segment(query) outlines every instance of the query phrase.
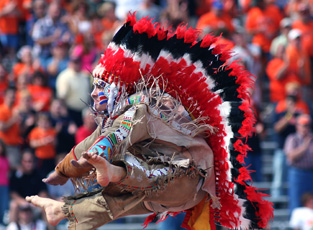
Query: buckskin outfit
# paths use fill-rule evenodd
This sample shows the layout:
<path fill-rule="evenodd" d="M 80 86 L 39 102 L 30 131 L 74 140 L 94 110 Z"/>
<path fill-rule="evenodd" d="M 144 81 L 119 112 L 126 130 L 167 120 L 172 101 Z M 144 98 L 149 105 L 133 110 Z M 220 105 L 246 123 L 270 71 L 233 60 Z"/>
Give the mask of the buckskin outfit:
<path fill-rule="evenodd" d="M 103 99 L 108 105 L 107 120 L 98 115 L 99 125 L 95 132 L 75 147 L 55 169 L 59 174 L 71 178 L 77 188 L 89 186 L 95 172 L 73 167 L 70 162 L 79 159 L 84 151 L 94 151 L 104 157 L 111 163 L 125 168 L 127 175 L 124 179 L 92 192 L 81 193 L 73 197 L 67 197 L 63 211 L 71 221 L 69 229 L 93 229 L 122 216 L 151 213 L 146 207 L 153 209 L 154 214 L 147 218 L 146 225 L 158 215 L 163 219 L 182 211 L 187 211 L 184 227 L 188 229 L 215 229 L 215 220 L 226 227 L 247 229 L 266 227 L 268 221 L 272 216 L 271 203 L 262 199 L 264 195 L 245 182 L 251 179 L 246 168 L 241 165 L 249 147 L 244 144 L 247 137 L 251 134 L 254 118 L 247 91 L 253 82 L 249 73 L 235 63 L 226 63 L 229 55 L 219 46 L 213 45 L 217 39 L 208 34 L 202 41 L 197 41 L 198 32 L 183 25 L 173 32 L 163 29 L 146 18 L 136 21 L 135 16 L 130 14 L 126 22 L 116 34 L 93 72 L 94 84 L 103 87 Z"/>

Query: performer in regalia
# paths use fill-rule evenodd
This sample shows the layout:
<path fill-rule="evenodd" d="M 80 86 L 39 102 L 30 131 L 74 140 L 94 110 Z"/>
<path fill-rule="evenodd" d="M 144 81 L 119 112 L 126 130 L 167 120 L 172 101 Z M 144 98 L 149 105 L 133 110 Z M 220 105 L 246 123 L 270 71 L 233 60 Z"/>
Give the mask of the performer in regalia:
<path fill-rule="evenodd" d="M 248 184 L 251 179 L 248 170 L 242 165 L 247 152 L 250 148 L 245 144 L 247 139 L 253 132 L 254 116 L 249 101 L 248 88 L 253 86 L 253 77 L 237 63 L 229 63 L 230 52 L 215 44 L 217 38 L 207 34 L 201 41 L 197 41 L 199 32 L 184 25 L 179 26 L 176 31 L 165 30 L 158 24 L 152 24 L 150 19 L 146 18 L 136 21 L 135 15 L 129 15 L 128 19 L 115 35 L 93 72 L 94 91 L 90 94 L 94 102 L 93 108 L 99 128 L 90 136 L 73 148 L 50 176 L 44 182 L 52 184 L 64 184 L 70 177 L 79 194 L 66 198 L 61 202 L 35 196 L 27 197 L 28 201 L 46 210 L 48 222 L 55 224 L 67 217 L 70 221 L 69 229 L 94 229 L 123 216 L 152 213 L 147 219 L 145 225 L 158 216 L 162 221 L 169 215 L 174 215 L 182 211 L 187 212 L 183 227 L 196 230 L 215 229 L 216 223 L 229 228 L 253 229 L 264 228 L 272 215 L 273 208 L 271 203 L 263 199 L 264 195 Z M 102 187 L 90 192 L 83 192 L 95 180 Z"/>

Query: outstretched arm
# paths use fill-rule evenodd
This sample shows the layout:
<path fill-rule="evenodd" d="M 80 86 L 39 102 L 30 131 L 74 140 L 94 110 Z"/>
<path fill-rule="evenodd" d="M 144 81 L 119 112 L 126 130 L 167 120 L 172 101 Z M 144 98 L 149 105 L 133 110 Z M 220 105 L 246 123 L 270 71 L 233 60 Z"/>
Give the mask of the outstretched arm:
<path fill-rule="evenodd" d="M 92 167 L 91 165 L 82 164 L 82 167 L 76 167 L 72 165 L 72 162 L 76 162 L 81 156 L 90 146 L 100 134 L 101 128 L 102 127 L 97 127 L 99 128 L 94 131 L 94 133 L 81 142 L 76 146 L 72 148 L 72 149 L 65 157 L 56 167 L 54 172 L 49 175 L 48 178 L 43 179 L 44 182 L 53 185 L 61 185 L 65 184 L 70 177 L 80 177 L 86 174 Z"/>

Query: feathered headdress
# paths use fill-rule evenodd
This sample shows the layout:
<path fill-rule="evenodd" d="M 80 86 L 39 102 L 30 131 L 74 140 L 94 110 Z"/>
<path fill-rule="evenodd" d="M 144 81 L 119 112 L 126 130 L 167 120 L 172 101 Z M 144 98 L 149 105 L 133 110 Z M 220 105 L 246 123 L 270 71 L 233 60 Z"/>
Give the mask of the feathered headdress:
<path fill-rule="evenodd" d="M 214 165 L 216 188 L 216 194 L 219 199 L 220 207 L 210 205 L 210 228 L 215 229 L 215 221 L 226 227 L 233 228 L 264 228 L 272 217 L 273 208 L 270 202 L 263 200 L 264 195 L 246 183 L 251 178 L 247 169 L 242 166 L 247 153 L 250 148 L 245 144 L 248 137 L 252 132 L 255 120 L 252 108 L 250 106 L 248 88 L 252 87 L 254 80 L 250 73 L 236 63 L 226 63 L 230 56 L 230 52 L 225 50 L 221 45 L 215 45 L 217 38 L 207 34 L 201 41 L 197 41 L 199 32 L 184 25 L 179 26 L 174 33 L 161 28 L 159 24 L 152 24 L 150 19 L 146 18 L 136 21 L 134 14 L 128 16 L 127 21 L 116 34 L 103 55 L 93 73 L 95 78 L 99 78 L 109 83 L 114 83 L 119 88 L 123 88 L 131 92 L 138 81 L 142 78 L 149 79 L 153 76 L 161 76 L 167 83 L 163 90 L 175 98 L 179 98 L 186 109 L 194 119 L 201 118 L 208 118 L 203 122 L 219 130 L 215 135 L 209 135 L 206 139 L 214 154 Z M 191 218 L 189 213 L 185 218 Z M 193 229 L 189 224 L 188 229 Z"/>

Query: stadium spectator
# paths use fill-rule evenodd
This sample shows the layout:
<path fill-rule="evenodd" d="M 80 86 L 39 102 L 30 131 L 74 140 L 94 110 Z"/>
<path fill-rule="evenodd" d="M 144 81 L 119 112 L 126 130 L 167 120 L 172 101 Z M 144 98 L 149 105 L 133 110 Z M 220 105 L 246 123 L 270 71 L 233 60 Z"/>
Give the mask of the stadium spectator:
<path fill-rule="evenodd" d="M 309 83 L 310 79 L 311 69 L 308 57 L 303 49 L 300 40 L 301 36 L 301 32 L 296 29 L 292 29 L 288 34 L 288 38 L 289 42 L 285 50 L 283 45 L 279 45 L 275 58 L 270 61 L 267 66 L 266 71 L 269 77 L 270 81 L 270 93 L 272 102 L 276 102 L 283 99 L 286 94 L 285 90 L 287 84 L 291 82 L 295 82 L 301 85 L 305 85 Z"/>
<path fill-rule="evenodd" d="M 115 4 L 112 2 L 105 2 L 98 6 L 100 7 L 91 16 L 91 24 L 92 22 L 91 29 L 91 34 L 93 35 L 95 42 L 97 48 L 101 51 L 105 50 L 106 47 L 105 42 L 103 45 L 103 39 L 105 36 L 109 36 L 108 41 L 112 38 L 115 31 L 118 27 L 120 23 L 115 14 Z"/>
<path fill-rule="evenodd" d="M 82 124 L 82 111 L 86 106 L 85 104 L 90 98 L 89 94 L 85 92 L 90 92 L 90 86 L 89 75 L 82 71 L 81 58 L 76 56 L 72 56 L 68 64 L 68 67 L 58 75 L 56 85 L 56 89 L 57 97 L 63 100 L 68 109 L 69 115 L 75 122 L 78 127 Z"/>
<path fill-rule="evenodd" d="M 8 156 L 11 168 L 16 169 L 20 162 L 21 156 L 20 149 L 20 145 L 22 141 L 20 134 L 19 126 L 20 122 L 19 116 L 13 112 L 13 106 L 15 102 L 15 89 L 11 88 L 8 88 L 5 93 L 4 103 L 0 107 L 0 137 L 4 142 L 7 146 Z"/>
<path fill-rule="evenodd" d="M 26 45 L 28 45 L 32 47 L 34 46 L 34 42 L 32 38 L 33 27 L 35 22 L 40 19 L 44 17 L 46 13 L 46 4 L 45 0 L 33 0 L 32 3 L 32 12 L 31 16 L 26 20 L 25 30 L 26 28 Z"/>
<path fill-rule="evenodd" d="M 18 6 L 19 1 L 17 0 L 1 0 L 0 3 L 0 40 L 4 48 L 4 51 L 7 56 L 9 60 L 13 61 L 15 58 L 16 51 L 18 50 L 19 44 L 19 38 L 18 34 L 19 30 L 19 20 L 21 16 L 21 12 L 19 7 Z"/>
<path fill-rule="evenodd" d="M 269 53 L 271 42 L 274 37 L 276 37 L 277 33 L 279 30 L 279 23 L 283 17 L 279 9 L 276 5 L 269 1 L 264 0 L 255 1 L 257 6 L 252 7 L 247 13 L 245 24 L 245 28 L 248 33 L 252 36 L 252 43 L 259 45 L 265 54 Z"/>
<path fill-rule="evenodd" d="M 87 137 L 91 135 L 95 129 L 96 129 L 97 125 L 91 112 L 89 108 L 85 108 L 83 111 L 82 116 L 83 114 L 83 125 L 79 127 L 75 135 L 75 141 L 77 145 L 79 143 Z"/>
<path fill-rule="evenodd" d="M 304 100 L 310 101 L 310 91 L 312 91 L 311 84 L 312 84 L 311 73 L 312 75 L 312 70 L 309 57 L 306 49 L 301 42 L 302 33 L 299 29 L 293 29 L 288 33 L 289 43 L 286 49 L 285 59 L 286 67 L 287 65 L 286 73 L 292 78 L 300 83 L 302 87 L 303 95 Z"/>
<path fill-rule="evenodd" d="M 22 138 L 22 142 L 21 147 L 22 149 L 27 148 L 29 147 L 29 143 L 28 136 L 31 130 L 35 127 L 36 119 L 36 112 L 33 108 L 31 95 L 30 94 L 28 90 L 24 89 L 19 94 L 20 98 L 20 102 L 14 109 L 14 113 L 15 113 L 20 117 L 20 121 L 19 125 L 20 129 L 20 134 Z"/>
<path fill-rule="evenodd" d="M 82 39 L 81 42 L 73 47 L 72 54 L 73 56 L 80 57 L 81 61 L 81 65 L 82 71 L 83 71 L 87 74 L 90 75 L 93 69 L 97 63 L 96 62 L 101 52 L 97 49 L 93 36 L 90 32 L 81 36 Z"/>
<path fill-rule="evenodd" d="M 302 112 L 302 110 L 296 107 L 296 101 L 297 99 L 295 95 L 287 95 L 285 99 L 286 101 L 286 108 L 283 112 L 278 112 L 274 111 L 274 121 L 273 123 L 275 132 L 276 142 L 278 146 L 277 147 L 274 152 L 273 161 L 273 178 L 271 192 L 272 197 L 278 197 L 284 194 L 284 184 L 287 180 L 287 172 L 288 172 L 284 150 L 285 141 L 288 135 L 295 132 L 296 119 Z"/>
<path fill-rule="evenodd" d="M 309 56 L 313 59 L 313 21 L 312 16 L 310 12 L 309 4 L 304 2 L 302 2 L 299 6 L 299 17 L 295 20 L 294 21 L 292 25 L 293 29 L 297 29 L 301 31 L 301 33 L 302 37 L 301 37 L 303 49 L 307 51 Z"/>
<path fill-rule="evenodd" d="M 313 193 L 313 187 L 312 183 L 307 183 L 313 179 L 313 134 L 311 130 L 311 124 L 312 126 L 310 115 L 305 114 L 298 117 L 296 123 L 296 132 L 288 136 L 286 140 L 284 149 L 289 167 L 288 178 L 289 186 L 289 209 L 290 213 L 296 208 L 301 206 L 301 196 L 307 192 Z"/>
<path fill-rule="evenodd" d="M 59 73 L 66 69 L 69 61 L 68 53 L 69 49 L 69 44 L 61 41 L 57 41 L 59 42 L 54 43 L 52 49 L 52 56 L 47 60 L 46 65 L 46 71 L 48 75 L 48 84 L 51 89 L 55 92 L 56 88 L 56 79 Z"/>
<path fill-rule="evenodd" d="M 9 214 L 9 218 L 10 222 L 17 222 L 17 217 L 18 207 L 22 205 L 28 205 L 28 203 L 25 199 L 25 197 L 34 194 L 38 194 L 39 196 L 46 197 L 48 196 L 46 185 L 42 181 L 42 177 L 38 173 L 36 169 L 35 159 L 33 154 L 28 150 L 24 150 L 22 156 L 22 160 L 19 169 L 13 172 L 10 177 L 10 194 L 11 198 Z"/>
<path fill-rule="evenodd" d="M 72 32 L 76 37 L 83 34 L 89 33 L 91 28 L 91 22 L 89 16 L 89 6 L 86 2 L 82 1 L 73 1 L 72 4 L 73 13 L 72 14 L 68 14 L 62 18 L 62 19 L 67 21 Z"/>
<path fill-rule="evenodd" d="M 16 221 L 14 221 L 10 222 L 6 229 L 7 230 L 44 230 L 48 229 L 46 223 L 42 220 L 38 219 L 36 220 L 33 208 L 30 204 L 26 204 L 18 206 L 17 211 L 17 216 Z"/>
<path fill-rule="evenodd" d="M 33 105 L 33 109 L 38 112 L 45 112 L 49 111 L 50 107 L 50 104 L 53 96 L 53 92 L 51 88 L 49 86 L 48 88 L 47 79 L 48 81 L 47 76 L 43 73 L 39 71 L 36 71 L 32 76 L 32 80 L 31 84 L 28 85 L 28 89 L 31 95 Z"/>
<path fill-rule="evenodd" d="M 37 168 L 40 174 L 43 178 L 50 172 L 54 169 L 55 165 L 56 147 L 56 131 L 53 127 L 48 113 L 39 113 L 37 117 L 37 121 L 36 126 L 29 134 L 29 141 L 30 147 L 34 149 L 35 154 L 37 163 Z"/>
<path fill-rule="evenodd" d="M 285 9 L 284 7 L 284 11 L 286 15 L 286 16 L 290 17 L 293 21 L 298 19 L 299 17 L 299 13 L 300 15 L 299 11 L 300 7 L 303 3 L 303 0 L 289 0 L 287 3 Z"/>
<path fill-rule="evenodd" d="M 291 82 L 287 84 L 286 85 L 285 90 L 287 95 L 295 96 L 296 100 L 296 106 L 301 113 L 308 114 L 310 113 L 310 110 L 308 105 L 304 100 L 303 102 L 302 96 L 301 85 L 300 85 L 296 82 Z M 275 109 L 277 113 L 284 112 L 287 106 L 286 103 L 286 100 L 280 100 L 277 104 L 276 108 Z"/>
<path fill-rule="evenodd" d="M 59 41 L 68 42 L 70 43 L 73 39 L 72 35 L 69 29 L 67 24 L 63 23 L 61 20 L 61 6 L 56 2 L 52 2 L 48 7 L 47 15 L 43 18 L 36 21 L 33 28 L 32 37 L 35 43 L 33 51 L 35 55 L 35 57 L 40 59 L 41 65 L 45 66 L 46 61 L 52 55 L 51 53 L 52 43 Z"/>
<path fill-rule="evenodd" d="M 50 114 L 52 122 L 52 126 L 55 127 L 57 134 L 57 145 L 56 147 L 57 153 L 68 152 L 71 150 L 72 146 L 76 145 L 75 144 L 75 141 L 74 136 L 77 130 L 77 127 L 75 123 L 68 113 L 67 108 L 62 100 L 58 99 L 54 99 L 52 102 L 50 109 Z"/>
<path fill-rule="evenodd" d="M 17 81 L 19 76 L 20 76 L 23 74 L 28 76 L 28 78 L 32 78 L 29 76 L 31 75 L 36 71 L 42 71 L 39 60 L 34 60 L 32 56 L 32 48 L 29 46 L 22 46 L 17 55 L 20 61 L 13 66 L 13 70 L 12 72 L 13 76 L 10 78 L 16 83 Z"/>
<path fill-rule="evenodd" d="M 15 107 L 19 105 L 21 96 L 20 97 L 21 92 L 25 91 L 29 91 L 28 89 L 29 85 L 32 80 L 32 75 L 28 75 L 27 73 L 23 73 L 18 77 L 17 82 L 17 83 L 15 84 L 16 88 L 14 108 Z"/>
<path fill-rule="evenodd" d="M 214 31 L 222 28 L 226 28 L 228 31 L 232 32 L 234 31 L 234 27 L 232 23 L 232 18 L 227 14 L 223 11 L 224 6 L 222 2 L 223 1 L 215 0 L 212 4 L 212 6 L 211 11 L 201 16 L 198 21 L 197 24 L 196 28 L 199 29 L 205 29 L 208 27 L 210 31 Z"/>
<path fill-rule="evenodd" d="M 292 229 L 295 230 L 309 230 L 313 228 L 313 196 L 311 192 L 306 192 L 306 193 L 302 195 L 301 199 L 302 203 L 302 206 L 294 209 L 292 212 L 289 224 Z"/>
<path fill-rule="evenodd" d="M 288 34 L 290 31 L 292 27 L 292 20 L 289 18 L 283 18 L 280 22 L 280 32 L 278 36 L 273 39 L 270 48 L 270 53 L 272 57 L 275 57 L 278 49 L 281 45 L 285 47 L 287 46 L 288 42 Z"/>

